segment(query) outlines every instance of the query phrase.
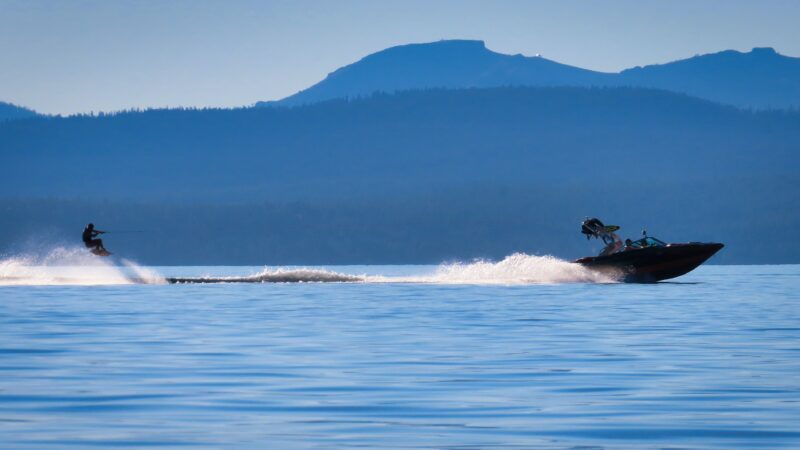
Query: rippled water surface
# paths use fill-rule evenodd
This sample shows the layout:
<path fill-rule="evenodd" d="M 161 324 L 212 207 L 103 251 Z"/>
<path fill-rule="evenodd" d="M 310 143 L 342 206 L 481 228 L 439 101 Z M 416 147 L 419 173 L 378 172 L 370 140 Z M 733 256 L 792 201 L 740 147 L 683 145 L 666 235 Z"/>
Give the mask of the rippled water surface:
<path fill-rule="evenodd" d="M 0 448 L 159 447 L 250 448 L 630 448 L 800 448 L 800 266 L 705 266 L 673 283 L 650 285 L 573 283 L 559 284 L 452 284 L 437 282 L 278 283 L 70 286 L 0 286 Z M 246 275 L 256 268 L 172 268 L 156 270 L 167 276 Z M 334 268 L 343 273 L 414 276 L 429 267 L 370 267 Z"/>

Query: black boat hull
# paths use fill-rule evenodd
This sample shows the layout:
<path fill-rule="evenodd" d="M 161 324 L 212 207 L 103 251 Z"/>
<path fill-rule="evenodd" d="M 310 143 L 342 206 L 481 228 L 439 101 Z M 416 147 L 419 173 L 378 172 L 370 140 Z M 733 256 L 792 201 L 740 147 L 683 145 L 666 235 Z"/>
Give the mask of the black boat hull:
<path fill-rule="evenodd" d="M 725 245 L 718 243 L 687 243 L 631 249 L 608 255 L 603 256 L 579 258 L 575 262 L 591 269 L 606 273 L 625 282 L 640 283 L 651 283 L 673 278 L 683 275 L 691 271 L 706 261 Z"/>

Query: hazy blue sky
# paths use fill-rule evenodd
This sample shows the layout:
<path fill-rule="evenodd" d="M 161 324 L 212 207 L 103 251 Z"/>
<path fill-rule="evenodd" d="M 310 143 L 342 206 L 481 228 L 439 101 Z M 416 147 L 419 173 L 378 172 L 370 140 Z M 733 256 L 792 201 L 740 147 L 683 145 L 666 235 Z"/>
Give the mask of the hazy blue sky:
<path fill-rule="evenodd" d="M 226 1 L 0 0 L 0 99 L 51 113 L 104 111 L 153 106 L 235 106 L 284 97 L 319 81 L 329 72 L 373 52 L 398 44 L 456 38 L 483 39 L 492 50 L 504 53 L 538 54 L 556 61 L 602 71 L 616 71 L 632 66 L 663 62 L 726 49 L 748 50 L 755 46 L 772 46 L 785 55 L 800 56 L 800 0 L 740 0 L 496 1 L 249 1 Z"/>

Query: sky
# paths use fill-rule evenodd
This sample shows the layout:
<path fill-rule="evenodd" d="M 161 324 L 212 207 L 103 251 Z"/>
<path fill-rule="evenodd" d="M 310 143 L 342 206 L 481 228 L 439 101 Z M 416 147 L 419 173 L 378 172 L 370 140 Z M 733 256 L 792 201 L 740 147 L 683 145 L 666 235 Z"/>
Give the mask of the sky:
<path fill-rule="evenodd" d="M 26 106 L 46 114 L 69 114 L 153 107 L 234 107 L 283 98 L 322 80 L 329 72 L 389 46 L 446 39 L 481 39 L 493 52 L 534 55 L 593 70 L 617 71 L 634 66 L 661 63 L 728 49 L 744 51 L 767 45 L 786 55 L 800 57 L 800 0 L 615 0 L 500 1 L 438 0 L 371 1 L 367 0 L 306 1 L 204 0 L 0 0 L 0 100 Z"/>

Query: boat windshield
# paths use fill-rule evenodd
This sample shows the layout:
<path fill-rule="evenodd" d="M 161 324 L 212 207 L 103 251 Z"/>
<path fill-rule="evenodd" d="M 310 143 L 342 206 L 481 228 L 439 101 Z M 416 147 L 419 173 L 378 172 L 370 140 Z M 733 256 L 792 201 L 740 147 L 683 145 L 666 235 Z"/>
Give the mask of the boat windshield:
<path fill-rule="evenodd" d="M 631 247 L 637 248 L 656 247 L 660 247 L 668 245 L 660 240 L 653 237 L 648 237 L 632 242 Z"/>

